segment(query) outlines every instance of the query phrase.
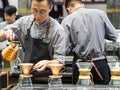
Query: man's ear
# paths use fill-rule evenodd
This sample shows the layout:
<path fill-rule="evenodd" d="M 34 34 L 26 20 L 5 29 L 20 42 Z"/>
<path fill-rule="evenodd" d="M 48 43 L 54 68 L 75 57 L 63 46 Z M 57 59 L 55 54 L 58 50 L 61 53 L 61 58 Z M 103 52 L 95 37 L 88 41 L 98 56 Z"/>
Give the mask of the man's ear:
<path fill-rule="evenodd" d="M 14 16 L 17 16 L 15 12 Z"/>
<path fill-rule="evenodd" d="M 50 12 L 53 8 L 53 5 L 50 6 Z"/>
<path fill-rule="evenodd" d="M 69 14 L 70 12 L 70 8 L 66 8 L 66 10 Z"/>

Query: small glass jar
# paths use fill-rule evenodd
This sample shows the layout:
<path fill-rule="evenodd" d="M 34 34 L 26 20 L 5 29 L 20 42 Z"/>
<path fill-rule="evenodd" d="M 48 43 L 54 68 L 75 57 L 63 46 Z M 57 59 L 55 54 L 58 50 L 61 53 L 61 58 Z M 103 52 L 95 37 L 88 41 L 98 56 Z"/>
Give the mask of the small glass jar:
<path fill-rule="evenodd" d="M 56 89 L 62 90 L 63 89 L 61 77 L 63 76 L 49 76 L 48 82 L 49 90 L 53 90 Z"/>
<path fill-rule="evenodd" d="M 31 76 L 25 77 L 21 75 L 20 76 L 18 81 L 18 85 L 20 88 L 21 90 L 25 89 L 23 90 L 33 90 L 33 86 L 31 78 Z"/>

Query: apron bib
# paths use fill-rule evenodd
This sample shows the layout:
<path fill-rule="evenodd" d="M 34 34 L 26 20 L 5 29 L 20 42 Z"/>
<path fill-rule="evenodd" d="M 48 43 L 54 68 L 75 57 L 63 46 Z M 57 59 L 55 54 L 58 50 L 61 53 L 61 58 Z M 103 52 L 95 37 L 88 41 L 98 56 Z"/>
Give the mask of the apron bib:
<path fill-rule="evenodd" d="M 30 36 L 30 32 L 31 26 L 32 26 L 34 21 L 33 21 L 30 27 L 27 31 L 27 36 L 25 40 L 25 48 L 24 46 L 25 52 L 25 58 L 23 62 L 26 63 L 32 63 L 36 64 L 38 62 L 42 60 L 51 60 L 50 53 L 49 55 L 49 50 L 50 38 L 47 37 L 47 36 L 49 32 L 49 27 L 50 25 L 48 20 L 48 24 L 46 32 L 46 37 L 44 38 L 39 39 L 33 38 Z M 47 77 L 52 74 L 49 68 L 46 68 L 45 71 L 40 72 L 34 71 L 32 72 L 33 76 L 33 78 L 36 77 Z"/>

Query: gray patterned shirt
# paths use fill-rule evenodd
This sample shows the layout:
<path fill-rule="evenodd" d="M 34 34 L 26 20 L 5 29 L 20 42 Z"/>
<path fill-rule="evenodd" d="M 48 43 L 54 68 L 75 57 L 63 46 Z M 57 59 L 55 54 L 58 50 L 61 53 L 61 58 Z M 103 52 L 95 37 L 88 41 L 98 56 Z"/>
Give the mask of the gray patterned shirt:
<path fill-rule="evenodd" d="M 94 9 L 78 8 L 76 11 L 69 15 L 62 21 L 62 25 L 66 32 L 66 50 L 67 55 L 71 50 L 71 48 L 79 58 L 86 58 L 94 56 L 98 54 L 104 54 L 105 50 L 105 39 L 112 40 L 112 41 L 116 41 L 118 36 L 116 30 L 110 22 L 107 16 L 104 12 L 100 10 Z"/>
<path fill-rule="evenodd" d="M 49 46 L 49 52 L 52 59 L 58 60 L 62 63 L 64 63 L 65 55 L 65 37 L 64 33 L 65 34 L 63 29 L 61 25 L 55 20 L 51 17 L 50 18 L 50 27 L 48 37 L 49 38 L 51 39 L 51 42 Z M 31 24 L 34 19 L 34 16 L 32 15 L 28 15 L 30 16 L 26 16 L 22 17 L 15 22 L 14 24 L 9 27 L 10 28 L 14 31 L 17 37 L 19 37 L 22 44 L 24 47 L 24 41 L 25 43 L 24 38 L 25 38 L 27 33 L 27 29 L 29 28 Z M 31 37 L 36 38 L 38 38 L 45 37 L 45 33 L 43 33 L 47 28 L 47 23 L 49 21 L 44 22 L 43 24 L 39 25 L 35 22 L 33 24 L 31 28 L 31 32 L 30 33 Z"/>

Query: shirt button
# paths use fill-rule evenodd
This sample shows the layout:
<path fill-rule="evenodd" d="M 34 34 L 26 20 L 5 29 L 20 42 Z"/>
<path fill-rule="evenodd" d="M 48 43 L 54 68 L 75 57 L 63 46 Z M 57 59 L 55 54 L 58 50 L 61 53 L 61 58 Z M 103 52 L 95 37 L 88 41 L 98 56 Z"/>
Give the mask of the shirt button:
<path fill-rule="evenodd" d="M 42 27 L 39 28 L 42 29 Z"/>

